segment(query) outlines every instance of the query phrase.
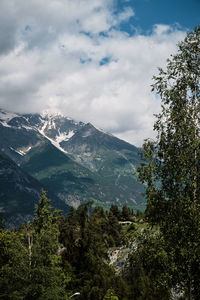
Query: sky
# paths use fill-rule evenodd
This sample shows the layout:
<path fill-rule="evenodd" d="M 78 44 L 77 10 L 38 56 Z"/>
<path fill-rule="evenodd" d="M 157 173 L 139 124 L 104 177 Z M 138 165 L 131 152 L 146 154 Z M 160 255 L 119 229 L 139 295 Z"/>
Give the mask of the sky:
<path fill-rule="evenodd" d="M 177 51 L 177 43 L 183 40 L 187 31 L 192 31 L 194 27 L 200 25 L 200 0 L 55 0 L 0 0 L 0 107 L 12 111 L 20 113 L 34 113 L 46 110 L 53 112 L 60 112 L 78 121 L 90 122 L 95 126 L 115 135 L 137 146 L 141 146 L 145 138 L 154 138 L 153 127 L 154 115 L 160 111 L 160 98 L 151 92 L 152 77 L 157 74 L 158 67 L 164 68 L 166 64 L 166 59 Z"/>

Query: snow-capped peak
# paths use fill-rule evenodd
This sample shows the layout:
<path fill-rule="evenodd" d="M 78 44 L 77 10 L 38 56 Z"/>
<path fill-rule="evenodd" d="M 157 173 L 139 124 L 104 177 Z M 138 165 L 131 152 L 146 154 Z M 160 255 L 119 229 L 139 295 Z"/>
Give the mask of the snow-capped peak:
<path fill-rule="evenodd" d="M 45 118 L 50 118 L 48 119 L 59 117 L 63 117 L 68 119 L 71 120 L 70 118 L 69 118 L 60 111 L 56 109 L 45 109 L 47 110 L 43 110 L 41 114 L 42 117 Z"/>

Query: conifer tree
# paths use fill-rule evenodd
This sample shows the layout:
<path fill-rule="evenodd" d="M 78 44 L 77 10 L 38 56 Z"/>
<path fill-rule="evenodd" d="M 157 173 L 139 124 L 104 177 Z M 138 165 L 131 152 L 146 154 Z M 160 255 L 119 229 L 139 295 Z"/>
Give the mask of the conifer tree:
<path fill-rule="evenodd" d="M 122 220 L 129 220 L 131 216 L 131 213 L 129 208 L 125 205 L 122 207 L 122 214 L 121 212 L 122 218 Z"/>
<path fill-rule="evenodd" d="M 58 247 L 58 240 L 59 234 L 57 222 L 59 211 L 53 209 L 50 204 L 50 200 L 46 196 L 46 192 L 42 190 L 41 193 L 41 197 L 37 206 L 36 205 L 34 224 L 27 229 L 26 236 L 29 249 L 31 248 L 31 254 L 29 250 L 29 253 L 30 277 L 31 280 L 29 292 L 26 299 L 63 299 L 65 292 L 65 285 L 67 281 L 67 278 L 63 271 L 61 267 L 61 256 L 57 253 Z"/>

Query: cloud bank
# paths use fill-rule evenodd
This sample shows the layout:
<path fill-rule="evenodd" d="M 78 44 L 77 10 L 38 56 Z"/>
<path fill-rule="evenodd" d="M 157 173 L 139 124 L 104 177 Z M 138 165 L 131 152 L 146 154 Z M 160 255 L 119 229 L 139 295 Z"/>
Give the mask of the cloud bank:
<path fill-rule="evenodd" d="M 150 88 L 152 76 L 157 73 L 157 67 L 163 67 L 168 56 L 176 52 L 176 43 L 184 38 L 185 32 L 178 28 L 160 24 L 155 25 L 148 35 L 143 35 L 135 31 L 134 36 L 120 30 L 120 25 L 131 20 L 134 24 L 135 11 L 127 5 L 122 11 L 117 11 L 114 0 L 17 0 L 1 0 L 0 25 L 0 106 L 6 109 L 18 112 L 40 112 L 45 109 L 61 111 L 73 119 L 89 122 L 107 131 L 138 146 L 142 144 L 144 138 L 153 137 L 153 114 L 158 112 L 160 108 L 160 100 L 152 94 Z"/>

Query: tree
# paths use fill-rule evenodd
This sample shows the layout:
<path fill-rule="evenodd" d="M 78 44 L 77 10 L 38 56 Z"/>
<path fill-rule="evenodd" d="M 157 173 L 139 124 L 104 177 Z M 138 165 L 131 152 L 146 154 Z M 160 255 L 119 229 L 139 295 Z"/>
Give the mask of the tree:
<path fill-rule="evenodd" d="M 11 231 L 6 229 L 0 229 L 0 299 L 11 299 L 15 300 L 20 299 L 24 299 L 24 295 L 26 294 L 29 279 L 27 275 L 29 271 L 29 265 L 27 253 L 27 249 L 24 246 L 23 240 L 23 236 L 18 232 Z"/>
<path fill-rule="evenodd" d="M 122 208 L 122 214 L 121 212 L 122 218 L 122 220 L 130 220 L 131 214 L 130 210 L 125 204 Z"/>
<path fill-rule="evenodd" d="M 117 205 L 113 204 L 112 204 L 110 208 L 110 214 L 113 214 L 118 220 L 119 221 L 121 217 L 121 213 Z"/>
<path fill-rule="evenodd" d="M 200 293 L 199 279 L 200 271 L 200 172 L 200 25 L 192 32 L 187 34 L 186 38 L 182 42 L 178 44 L 178 50 L 177 54 L 168 59 L 166 70 L 159 69 L 159 75 L 154 77 L 153 91 L 157 92 L 160 96 L 162 101 L 162 112 L 156 116 L 156 121 L 154 125 L 154 130 L 157 131 L 156 141 L 148 140 L 144 143 L 142 157 L 143 161 L 138 170 L 140 180 L 147 185 L 146 191 L 147 203 L 146 215 L 149 221 L 153 224 L 159 224 L 161 233 L 174 250 L 174 258 L 177 263 L 177 271 L 173 275 L 177 283 L 182 286 L 188 299 L 200 299 Z"/>
<path fill-rule="evenodd" d="M 107 291 L 105 296 L 104 296 L 103 300 L 118 300 L 118 297 L 116 296 L 114 296 L 114 291 L 112 289 L 108 289 L 108 291 Z"/>
<path fill-rule="evenodd" d="M 110 235 L 111 236 L 113 241 L 115 246 L 119 246 L 122 242 L 122 237 L 121 230 L 122 228 L 120 223 L 116 216 L 115 216 L 111 210 L 110 211 L 108 217 L 107 231 L 108 235 Z"/>
<path fill-rule="evenodd" d="M 72 275 L 71 273 L 72 279 L 70 283 L 70 289 L 74 292 L 78 290 L 80 291 L 79 299 L 102 299 L 110 287 L 113 287 L 116 295 L 121 299 L 126 299 L 127 291 L 127 287 L 124 281 L 120 275 L 116 275 L 113 268 L 108 263 L 108 248 L 115 243 L 116 235 L 119 239 L 119 234 L 118 229 L 115 229 L 115 225 L 121 230 L 118 220 L 114 216 L 110 218 L 101 207 L 95 207 L 90 215 L 89 213 L 90 207 L 89 208 L 90 203 L 86 203 L 78 207 L 78 208 L 73 214 L 67 218 L 63 216 L 59 218 L 59 227 L 61 232 L 60 236 L 60 240 L 64 246 L 63 257 L 63 265 L 71 263 Z M 113 234 L 114 238 L 110 235 Z"/>
<path fill-rule="evenodd" d="M 31 282 L 27 299 L 62 299 L 65 295 L 65 288 L 67 280 L 68 280 L 66 275 L 63 271 L 61 267 L 62 260 L 60 255 L 57 253 L 59 232 L 57 222 L 58 216 L 60 212 L 54 209 L 50 204 L 50 200 L 46 196 L 46 192 L 42 190 L 41 193 L 41 197 L 35 211 L 34 225 L 27 229 L 25 236 L 26 237 L 29 250 L 31 246 L 31 252 L 29 252 L 30 278 Z M 31 241 L 31 244 L 28 242 Z"/>
<path fill-rule="evenodd" d="M 159 300 L 170 299 L 171 291 L 171 278 L 170 274 L 173 267 L 172 255 L 171 251 L 167 247 L 166 243 L 161 234 L 157 232 L 157 233 L 145 230 L 144 232 L 139 234 L 136 238 L 137 244 L 137 249 L 130 255 L 129 259 L 129 263 L 125 271 L 125 275 L 130 287 L 131 293 L 131 299 L 136 300 L 150 300 L 157 299 Z"/>
<path fill-rule="evenodd" d="M 38 206 L 36 207 L 35 220 L 33 224 L 28 223 L 17 230 L 13 232 L 5 229 L 0 229 L 0 295 L 1 299 L 30 299 L 63 299 L 66 294 L 66 284 L 70 279 L 67 272 L 62 269 L 61 260 L 61 256 L 57 253 L 58 247 L 58 238 L 59 234 L 57 222 L 57 218 L 58 212 L 54 210 L 50 205 L 50 201 L 46 196 L 45 192 L 42 191 Z"/>

